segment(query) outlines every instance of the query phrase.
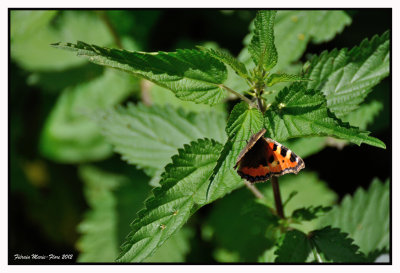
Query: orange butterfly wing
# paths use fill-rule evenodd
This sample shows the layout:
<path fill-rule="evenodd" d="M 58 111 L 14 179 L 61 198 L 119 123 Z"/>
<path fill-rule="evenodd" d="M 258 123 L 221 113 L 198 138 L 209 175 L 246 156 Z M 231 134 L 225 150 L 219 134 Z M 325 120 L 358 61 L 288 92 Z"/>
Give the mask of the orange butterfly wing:
<path fill-rule="evenodd" d="M 235 168 L 238 167 L 238 175 L 252 183 L 266 181 L 273 176 L 280 176 L 289 173 L 294 173 L 296 174 L 305 167 L 304 161 L 293 152 L 274 140 L 262 137 L 265 132 L 265 128 L 261 131 L 253 136 L 247 146 L 243 149 L 238 158 Z"/>

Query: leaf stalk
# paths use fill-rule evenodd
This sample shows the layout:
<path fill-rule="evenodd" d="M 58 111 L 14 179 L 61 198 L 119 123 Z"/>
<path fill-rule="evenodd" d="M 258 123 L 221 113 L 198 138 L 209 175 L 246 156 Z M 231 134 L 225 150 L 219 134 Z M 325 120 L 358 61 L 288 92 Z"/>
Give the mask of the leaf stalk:
<path fill-rule="evenodd" d="M 249 104 L 250 106 L 255 107 L 254 103 L 251 100 L 239 93 L 224 85 L 225 84 L 220 84 L 222 85 L 218 85 L 222 88 L 235 95 L 241 99 Z"/>

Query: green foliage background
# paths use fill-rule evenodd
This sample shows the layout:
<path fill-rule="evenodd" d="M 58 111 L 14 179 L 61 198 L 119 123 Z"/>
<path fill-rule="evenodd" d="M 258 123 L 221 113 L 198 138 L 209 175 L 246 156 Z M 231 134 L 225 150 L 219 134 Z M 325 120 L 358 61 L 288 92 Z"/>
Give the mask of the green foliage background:
<path fill-rule="evenodd" d="M 320 81 L 306 82 L 309 88 L 319 87 L 327 98 L 325 110 L 311 111 L 312 106 L 321 105 L 312 94 L 294 89 L 286 89 L 276 97 L 278 91 L 289 84 L 270 82 L 272 92 L 264 95 L 267 100 L 277 99 L 270 109 L 279 109 L 279 102 L 291 101 L 279 115 L 269 112 L 263 117 L 234 98 L 226 95 L 221 87 L 196 81 L 197 76 L 220 65 L 205 52 L 197 53 L 197 61 L 209 60 L 208 67 L 185 75 L 176 85 L 168 84 L 174 78 L 167 74 L 145 73 L 129 64 L 120 68 L 143 76 L 162 85 L 156 85 L 120 71 L 91 63 L 68 52 L 50 47 L 51 43 L 84 41 L 82 55 L 102 49 L 91 48 L 88 44 L 134 51 L 174 51 L 178 48 L 184 49 L 171 56 L 180 66 L 168 68 L 196 65 L 181 61 L 199 45 L 216 58 L 227 60 L 231 66 L 209 77 L 211 83 L 225 81 L 226 86 L 243 91 L 249 87 L 236 75 L 246 75 L 246 69 L 214 49 L 225 49 L 251 68 L 251 57 L 245 47 L 251 52 L 259 51 L 252 40 L 264 44 L 248 33 L 254 26 L 255 10 L 220 11 L 216 10 L 144 10 L 92 11 L 84 10 L 42 11 L 10 10 L 9 155 L 10 175 L 9 194 L 9 257 L 16 253 L 22 254 L 73 253 L 75 262 L 113 262 L 120 254 L 120 247 L 132 229 L 138 231 L 123 247 L 128 253 L 120 261 L 212 263 L 219 262 L 309 262 L 314 247 L 323 252 L 327 261 L 362 261 L 357 252 L 358 248 L 373 262 L 380 254 L 389 253 L 389 195 L 391 168 L 390 77 L 378 82 L 390 73 L 382 59 L 389 45 L 386 30 L 390 29 L 390 10 L 377 10 L 321 11 L 278 11 L 275 23 L 275 41 L 278 58 L 270 57 L 278 73 L 298 74 L 306 60 L 312 65 L 308 76 L 318 74 Z M 258 186 L 266 197 L 266 204 L 258 203 L 246 188 L 237 189 L 244 184 L 228 166 L 243 145 L 239 141 L 229 146 L 226 138 L 247 139 L 251 134 L 249 126 L 256 132 L 265 123 L 271 137 L 284 144 L 305 159 L 307 168 L 297 176 L 289 175 L 280 178 L 282 198 L 287 201 L 285 213 L 304 220 L 292 231 L 279 238 L 278 245 L 273 244 L 278 236 L 270 226 L 279 220 L 265 209 L 265 205 L 274 206 L 270 182 Z M 338 80 L 324 78 L 324 73 L 338 73 L 347 68 L 359 79 L 382 76 L 368 85 L 344 85 Z M 325 124 L 340 124 L 326 112 L 328 107 L 343 121 L 373 134 L 354 135 L 351 128 L 333 133 L 346 141 L 323 136 L 333 134 Z M 353 102 L 345 107 L 339 103 L 341 98 L 334 90 L 350 91 Z M 353 62 L 355 49 L 366 37 L 371 41 L 358 58 L 363 62 Z M 160 210 L 165 218 L 159 219 L 150 213 L 160 200 L 171 202 Z M 196 192 L 178 183 L 188 177 L 196 177 Z M 366 62 L 361 57 L 378 51 L 367 70 L 362 70 Z M 172 163 L 189 170 L 177 179 Z M 332 238 L 345 243 L 334 249 L 325 247 Z M 213 180 L 210 190 L 210 200 L 203 199 L 210 175 Z M 162 199 L 150 198 L 152 189 L 160 185 L 160 180 L 164 188 L 153 192 Z M 316 216 L 326 206 L 334 207 L 320 219 Z M 343 67 L 329 67 L 331 59 L 342 61 Z M 317 120 L 325 120 L 318 127 L 308 126 Z M 232 191 L 229 195 L 209 205 L 204 205 Z M 103 62 L 100 55 L 91 57 L 93 62 Z M 136 244 L 139 253 L 129 252 L 130 247 Z M 188 82 L 197 88 L 191 90 L 183 88 Z M 149 234 L 154 237 L 148 242 L 141 239 Z M 134 53 L 131 58 L 142 59 L 141 53 Z M 293 248 L 299 248 L 295 255 L 287 255 Z M 309 239 L 305 234 L 312 230 L 316 231 Z M 303 129 L 297 132 L 296 125 L 301 122 Z M 192 103 L 207 101 L 212 106 Z M 297 110 L 296 121 L 290 114 Z M 164 242 L 154 253 L 152 248 Z M 322 136 L 307 137 L 317 132 Z M 312 209 L 295 212 L 302 207 Z M 375 148 L 386 145 L 386 150 Z M 192 156 L 201 150 L 201 156 Z M 146 56 L 156 60 L 159 56 Z M 346 239 L 347 233 L 354 241 Z"/>

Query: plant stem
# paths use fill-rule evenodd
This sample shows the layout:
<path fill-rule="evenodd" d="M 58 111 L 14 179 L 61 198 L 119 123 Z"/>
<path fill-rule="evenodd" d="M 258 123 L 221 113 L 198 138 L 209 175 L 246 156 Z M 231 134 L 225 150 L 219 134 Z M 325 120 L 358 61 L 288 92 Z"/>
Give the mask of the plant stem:
<path fill-rule="evenodd" d="M 264 197 L 264 196 L 254 185 L 247 181 L 245 181 L 245 184 L 248 189 L 257 197 L 255 198 L 263 199 Z"/>
<path fill-rule="evenodd" d="M 272 186 L 274 195 L 276 211 L 277 211 L 279 217 L 283 219 L 285 218 L 283 210 L 283 207 L 280 192 L 278 180 L 278 178 L 274 176 L 271 179 Z"/>
<path fill-rule="evenodd" d="M 246 102 L 250 105 L 254 107 L 254 105 L 252 101 L 246 97 L 239 93 L 231 89 L 223 84 L 218 85 L 222 88 L 235 95 L 241 99 Z"/>
<path fill-rule="evenodd" d="M 264 106 L 262 105 L 264 105 L 262 101 L 258 96 L 257 99 L 258 108 L 263 114 L 265 111 Z"/>

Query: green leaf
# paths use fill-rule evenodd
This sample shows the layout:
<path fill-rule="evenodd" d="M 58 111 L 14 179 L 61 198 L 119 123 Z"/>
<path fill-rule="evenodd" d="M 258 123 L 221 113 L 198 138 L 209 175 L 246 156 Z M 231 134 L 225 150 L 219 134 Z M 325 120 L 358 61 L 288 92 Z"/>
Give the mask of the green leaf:
<path fill-rule="evenodd" d="M 310 80 L 299 75 L 286 74 L 284 73 L 282 74 L 272 74 L 268 77 L 267 82 L 266 81 L 267 86 L 272 86 L 275 84 L 282 82 L 289 82 L 302 81 L 306 81 Z"/>
<path fill-rule="evenodd" d="M 244 64 L 239 61 L 230 54 L 227 50 L 223 50 L 208 48 L 198 46 L 199 49 L 206 52 L 213 57 L 221 61 L 227 65 L 228 65 L 240 76 L 244 78 L 248 78 L 247 70 Z"/>
<path fill-rule="evenodd" d="M 210 213 L 206 223 L 212 230 L 212 238 L 209 239 L 215 246 L 217 250 L 214 254 L 214 258 L 219 262 L 257 262 L 257 257 L 261 255 L 266 248 L 270 247 L 274 244 L 275 240 L 274 236 L 276 232 L 274 229 L 278 226 L 278 217 L 271 213 L 271 209 L 263 204 L 257 203 L 252 194 L 246 187 L 227 195 L 223 198 L 215 202 Z M 230 255 L 221 255 L 221 253 L 230 253 Z"/>
<path fill-rule="evenodd" d="M 309 136 L 332 136 L 338 138 L 344 139 L 359 145 L 363 143 L 382 148 L 386 147 L 384 143 L 378 139 L 368 136 L 369 132 L 361 131 L 354 127 L 351 127 L 348 123 L 344 123 L 333 115 L 327 107 L 324 95 L 318 91 L 305 88 L 304 84 L 294 83 L 288 88 L 283 89 L 278 95 L 274 103 L 269 110 L 265 111 L 265 127 L 270 137 L 280 142 L 291 138 Z"/>
<path fill-rule="evenodd" d="M 96 122 L 90 119 L 90 115 L 100 109 L 104 109 L 117 104 L 127 97 L 130 93 L 135 83 L 133 79 L 122 73 L 114 70 L 106 69 L 103 75 L 89 82 L 65 89 L 62 93 L 47 119 L 41 133 L 40 146 L 41 153 L 48 158 L 59 162 L 68 163 L 73 163 L 104 159 L 111 154 L 112 150 L 111 146 L 105 141 Z"/>
<path fill-rule="evenodd" d="M 299 221 L 309 221 L 317 218 L 323 215 L 324 215 L 332 209 L 332 207 L 316 206 L 317 207 L 311 206 L 310 207 L 297 209 L 293 212 L 291 217 Z"/>
<path fill-rule="evenodd" d="M 329 41 L 338 33 L 342 32 L 345 26 L 351 24 L 351 18 L 345 11 L 331 10 L 279 10 L 276 17 L 274 30 L 275 36 L 275 43 L 279 58 L 274 70 L 278 71 L 284 71 L 289 73 L 288 69 L 290 64 L 299 59 L 303 54 L 306 49 L 309 42 L 318 43 Z M 249 65 L 251 59 L 247 51 L 246 47 L 239 55 L 239 59 L 247 65 Z M 251 39 L 251 33 L 244 39 L 244 44 L 248 45 Z"/>
<path fill-rule="evenodd" d="M 319 56 L 315 56 L 309 63 L 305 65 L 306 69 L 305 77 L 309 78 L 313 81 L 308 82 L 307 88 L 320 90 L 326 95 L 328 108 L 333 111 L 339 118 L 355 110 L 358 106 L 372 90 L 372 87 L 379 83 L 384 78 L 389 75 L 390 59 L 390 33 L 386 32 L 380 36 L 375 36 L 370 40 L 364 39 L 360 45 L 350 50 L 345 48 L 340 50 L 334 50 L 330 52 L 325 51 Z"/>
<path fill-rule="evenodd" d="M 175 52 L 162 52 L 148 53 L 136 51 L 132 52 L 118 49 L 111 49 L 88 44 L 78 41 L 77 44 L 65 43 L 57 43 L 52 45 L 56 47 L 76 51 L 78 56 L 82 56 L 87 58 L 94 63 L 119 69 L 133 74 L 138 77 L 144 78 L 157 84 L 173 91 L 178 98 L 191 101 L 213 105 L 221 101 L 225 96 L 225 92 L 220 85 L 227 79 L 227 71 L 224 64 L 203 51 L 186 49 Z"/>
<path fill-rule="evenodd" d="M 365 262 L 365 258 L 363 254 L 358 251 L 359 247 L 353 243 L 352 239 L 347 237 L 349 234 L 344 233 L 339 229 L 328 226 L 319 230 L 312 231 L 309 237 L 312 242 L 316 247 L 318 252 L 323 254 L 323 259 L 328 262 L 347 263 L 356 263 Z"/>
<path fill-rule="evenodd" d="M 248 49 L 250 53 L 254 63 L 263 67 L 267 71 L 273 68 L 276 64 L 278 60 L 278 54 L 275 47 L 274 40 L 274 22 L 276 14 L 276 11 L 272 10 L 262 10 L 258 12 L 254 21 L 255 28 L 254 31 L 254 35 L 249 45 Z"/>
<path fill-rule="evenodd" d="M 281 238 L 279 239 L 278 246 L 275 252 L 276 257 L 275 262 L 282 263 L 300 263 L 305 262 L 311 251 L 310 246 L 308 242 L 307 235 L 300 231 L 296 230 L 290 230 L 283 234 Z"/>
<path fill-rule="evenodd" d="M 137 171 L 129 178 L 124 175 L 110 173 L 99 169 L 96 167 L 87 165 L 79 167 L 79 174 L 84 183 L 84 191 L 86 199 L 90 207 L 89 211 L 85 213 L 84 219 L 78 226 L 78 231 L 82 234 L 77 243 L 77 246 L 80 251 L 78 262 L 113 262 L 118 254 L 119 245 L 126 234 L 125 226 L 128 227 L 130 219 L 130 214 L 124 213 L 128 208 L 130 212 L 139 210 L 150 189 L 142 180 L 147 180 L 145 176 Z"/>
<path fill-rule="evenodd" d="M 390 222 L 390 215 L 389 211 L 390 203 L 389 180 L 382 184 L 378 179 L 374 179 L 367 192 L 360 187 L 352 197 L 348 195 L 344 197 L 340 205 L 335 207 L 332 211 L 322 218 L 320 217 L 319 226 L 328 225 L 339 228 L 345 232 L 349 233 L 354 240 L 356 244 L 360 246 L 360 250 L 367 255 L 378 249 L 384 249 L 389 250 Z"/>
<path fill-rule="evenodd" d="M 228 141 L 226 142 L 212 174 L 206 195 L 208 200 L 208 203 L 219 198 L 237 188 L 244 185 L 242 180 L 233 167 L 240 152 L 246 145 L 246 141 L 250 138 L 251 134 L 260 131 L 263 125 L 262 114 L 259 110 L 253 108 L 249 108 L 249 105 L 244 102 L 242 102 L 234 106 L 227 123 L 226 130 L 228 137 Z"/>
<path fill-rule="evenodd" d="M 369 102 L 365 102 L 357 109 L 349 113 L 345 116 L 341 118 L 342 121 L 347 122 L 352 126 L 358 127 L 362 130 L 366 130 L 367 128 L 371 128 L 371 131 L 376 131 L 370 126 L 375 124 L 383 125 L 383 123 L 375 119 L 381 114 L 383 107 L 384 103 L 380 100 L 371 99 L 371 97 L 368 97 Z M 336 147 L 340 149 L 341 146 L 336 145 L 337 141 L 340 141 L 340 145 L 345 145 L 349 143 L 347 141 L 337 140 L 330 137 L 310 137 L 306 138 L 302 138 L 290 139 L 281 143 L 286 147 L 290 147 L 291 150 L 295 151 L 297 155 L 304 159 L 309 156 L 317 153 L 323 149 L 328 146 Z"/>
<path fill-rule="evenodd" d="M 184 145 L 184 149 L 178 149 L 178 155 L 172 156 L 172 163 L 167 165 L 160 181 L 161 187 L 154 189 L 153 194 L 145 203 L 145 209 L 138 213 L 138 218 L 131 224 L 132 230 L 126 241 L 122 247 L 122 251 L 117 260 L 120 262 L 138 262 L 142 261 L 149 256 L 169 238 L 179 230 L 188 219 L 203 203 L 208 181 L 222 148 L 222 145 L 212 140 L 206 140 L 193 141 L 190 145 Z"/>
<path fill-rule="evenodd" d="M 113 144 L 115 151 L 121 154 L 123 159 L 142 168 L 150 169 L 149 175 L 153 175 L 165 166 L 171 160 L 171 156 L 176 153 L 177 148 L 189 143 L 194 140 L 205 137 L 211 138 L 221 142 L 225 140 L 226 136 L 223 130 L 225 121 L 224 115 L 219 112 L 212 111 L 197 113 L 188 113 L 180 109 L 175 109 L 169 106 L 157 106 L 147 107 L 141 104 L 136 106 L 132 104 L 128 104 L 127 108 L 119 107 L 115 110 L 111 110 L 101 113 L 98 117 L 98 121 L 103 129 L 103 132 L 108 142 Z M 153 181 L 156 185 L 159 181 Z"/>
<path fill-rule="evenodd" d="M 374 121 L 383 108 L 383 102 L 375 100 L 373 100 L 367 103 L 364 102 L 358 109 L 349 113 L 345 116 L 341 118 L 342 121 L 347 122 L 352 126 L 358 127 L 362 130 L 366 130 L 368 125 L 375 124 L 379 123 L 377 120 L 374 124 Z M 304 159 L 309 156 L 317 153 L 323 149 L 328 146 L 332 146 L 336 147 L 332 141 L 331 137 L 310 137 L 306 138 L 302 138 L 290 139 L 281 143 L 286 147 L 290 147 L 291 150 L 295 151 L 297 155 Z M 344 142 L 343 145 L 349 142 Z"/>
<path fill-rule="evenodd" d="M 112 36 L 106 24 L 93 12 L 89 11 L 74 11 L 68 10 L 60 12 L 54 11 L 44 11 L 36 10 L 32 11 L 18 10 L 12 10 L 10 15 L 11 40 L 10 49 L 10 54 L 12 59 L 25 69 L 32 71 L 41 71 L 54 72 L 78 66 L 84 64 L 85 60 L 77 58 L 72 58 L 68 52 L 61 52 L 50 47 L 50 44 L 56 41 L 82 39 L 88 42 L 103 45 L 111 45 L 113 41 Z"/>

